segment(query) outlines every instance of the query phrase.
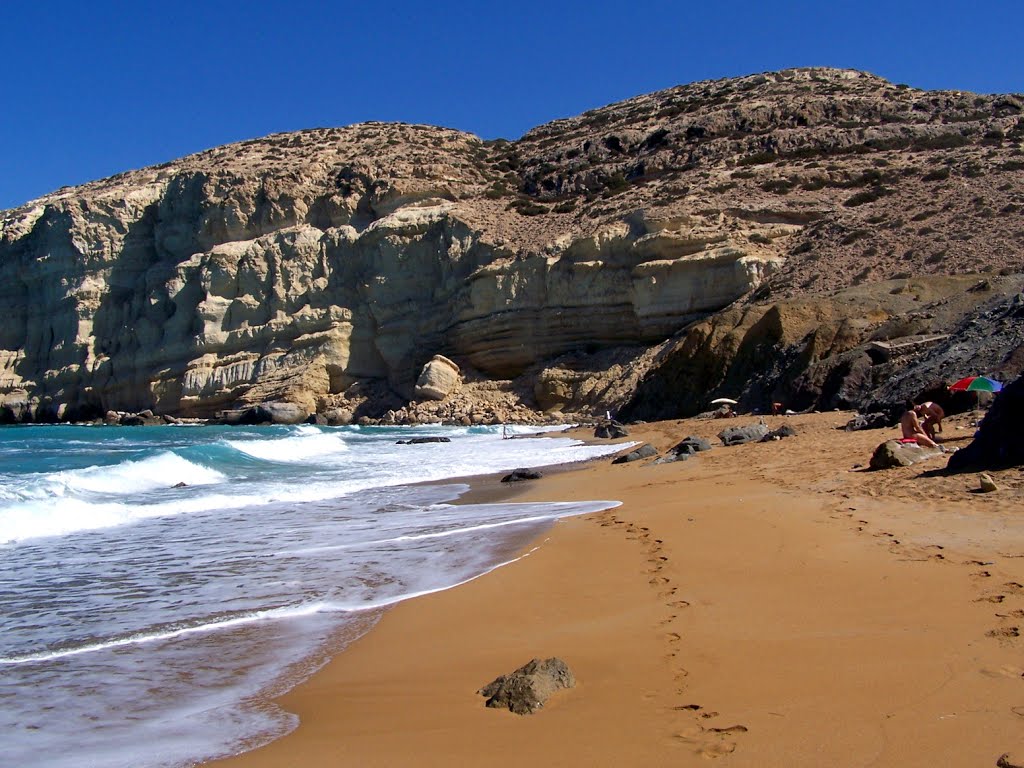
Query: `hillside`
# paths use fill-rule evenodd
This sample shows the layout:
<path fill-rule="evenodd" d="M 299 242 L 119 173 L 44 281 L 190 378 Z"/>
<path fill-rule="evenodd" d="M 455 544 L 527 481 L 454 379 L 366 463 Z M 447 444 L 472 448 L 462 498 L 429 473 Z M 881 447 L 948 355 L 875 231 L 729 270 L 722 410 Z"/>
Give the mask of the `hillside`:
<path fill-rule="evenodd" d="M 115 410 L 202 417 L 260 402 L 285 402 L 343 423 L 352 419 L 490 421 L 580 417 L 622 409 L 638 418 L 696 413 L 715 392 L 741 397 L 750 408 L 778 400 L 804 407 L 884 405 L 915 394 L 953 366 L 970 366 L 983 347 L 985 371 L 1016 376 L 1024 363 L 1012 302 L 1024 283 L 1024 97 L 918 90 L 850 70 L 802 69 L 684 85 L 534 128 L 517 141 L 491 141 L 439 127 L 373 123 L 268 136 L 53 193 L 0 215 L 0 416 L 9 420 L 87 419 Z M 883 361 L 870 356 L 870 343 L 919 336 L 947 337 Z M 445 359 L 423 378 L 424 365 L 439 355 Z"/>

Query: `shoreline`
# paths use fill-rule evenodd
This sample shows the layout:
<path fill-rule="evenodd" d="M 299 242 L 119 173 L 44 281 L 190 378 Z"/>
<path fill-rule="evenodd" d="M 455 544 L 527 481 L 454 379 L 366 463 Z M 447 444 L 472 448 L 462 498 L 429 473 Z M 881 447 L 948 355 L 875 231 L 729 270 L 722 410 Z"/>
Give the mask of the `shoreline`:
<path fill-rule="evenodd" d="M 619 499 L 620 508 L 557 521 L 516 561 L 467 583 L 393 606 L 370 631 L 276 703 L 300 718 L 298 729 L 266 746 L 210 765 L 449 765 L 488 754 L 555 765 L 706 764 L 707 758 L 726 757 L 730 765 L 874 764 L 878 765 L 993 764 L 1003 752 L 1023 752 L 1024 685 L 1019 628 L 1024 619 L 1024 527 L 1011 515 L 1024 497 L 1019 471 L 998 472 L 1001 494 L 970 495 L 965 479 L 924 475 L 945 461 L 879 473 L 860 472 L 875 444 L 892 435 L 886 430 L 835 432 L 841 413 L 769 418 L 769 427 L 790 422 L 799 434 L 780 442 L 714 449 L 688 461 L 658 466 L 590 461 L 515 488 L 501 488 L 497 476 L 473 478 L 460 504 L 499 500 L 545 501 Z M 556 694 L 540 712 L 526 718 L 486 708 L 475 690 L 535 657 L 561 656 L 575 673 L 578 687 Z M 695 420 L 631 426 L 632 436 L 663 451 L 690 433 L 711 437 L 728 423 Z"/>

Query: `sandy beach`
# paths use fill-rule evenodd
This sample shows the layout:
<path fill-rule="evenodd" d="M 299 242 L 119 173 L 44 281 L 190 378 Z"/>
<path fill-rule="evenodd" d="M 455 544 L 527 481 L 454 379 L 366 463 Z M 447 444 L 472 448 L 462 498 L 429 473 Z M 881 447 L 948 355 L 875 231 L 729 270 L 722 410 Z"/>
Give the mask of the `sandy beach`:
<path fill-rule="evenodd" d="M 1003 753 L 1024 757 L 1024 524 L 1024 471 L 992 472 L 1000 490 L 981 495 L 977 475 L 929 475 L 946 463 L 942 456 L 902 470 L 865 471 L 872 449 L 896 431 L 837 431 L 851 416 L 839 412 L 767 418 L 770 428 L 788 422 L 798 434 L 782 441 L 725 448 L 714 437 L 723 427 L 755 420 L 688 420 L 630 426 L 631 437 L 664 451 L 689 434 L 712 438 L 717 447 L 685 462 L 662 465 L 597 462 L 507 490 L 484 478 L 476 492 L 527 500 L 617 499 L 618 509 L 559 522 L 512 564 L 460 587 L 404 603 L 386 613 L 378 625 L 305 683 L 276 702 L 301 719 L 293 734 L 216 766 L 439 766 L 498 763 L 552 766 L 705 765 L 709 759 L 732 766 L 994 766 Z M 563 658 L 577 677 L 577 687 L 557 693 L 541 711 L 528 717 L 486 708 L 478 688 L 534 658 Z M 969 414 L 946 420 L 947 446 L 965 446 L 973 430 Z"/>

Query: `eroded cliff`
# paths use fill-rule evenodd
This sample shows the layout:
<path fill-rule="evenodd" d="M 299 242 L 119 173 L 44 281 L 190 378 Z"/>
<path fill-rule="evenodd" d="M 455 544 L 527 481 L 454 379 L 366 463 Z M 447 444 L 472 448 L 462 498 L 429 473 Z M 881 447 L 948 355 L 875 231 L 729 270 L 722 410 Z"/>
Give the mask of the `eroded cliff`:
<path fill-rule="evenodd" d="M 3 213 L 0 237 L 0 396 L 23 418 L 87 418 L 114 408 L 200 417 L 248 403 L 285 400 L 313 411 L 379 416 L 409 401 L 423 366 L 437 354 L 452 360 L 467 385 L 426 415 L 469 419 L 475 397 L 506 408 L 599 412 L 627 403 L 644 373 L 663 364 L 656 345 L 740 300 L 757 304 L 798 296 L 828 304 L 827 291 L 919 275 L 1024 270 L 1022 103 L 1018 97 L 918 91 L 850 70 L 790 70 L 670 89 L 540 127 L 516 142 L 489 141 L 445 128 L 375 123 L 270 136 L 65 190 Z M 685 397 L 704 397 L 688 384 Z"/>

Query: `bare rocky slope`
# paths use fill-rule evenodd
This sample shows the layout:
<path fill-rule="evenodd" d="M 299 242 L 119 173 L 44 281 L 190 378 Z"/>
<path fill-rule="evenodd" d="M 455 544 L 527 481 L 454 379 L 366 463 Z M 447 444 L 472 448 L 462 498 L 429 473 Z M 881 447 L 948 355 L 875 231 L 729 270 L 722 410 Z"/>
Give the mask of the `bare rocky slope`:
<path fill-rule="evenodd" d="M 1024 257 L 1024 96 L 922 91 L 849 70 L 801 69 L 679 86 L 538 127 L 516 141 L 490 141 L 439 127 L 373 123 L 268 136 L 54 193 L 2 214 L 0 230 L 0 418 L 13 420 L 87 419 L 115 410 L 204 417 L 255 403 L 291 403 L 288 414 L 320 413 L 341 424 L 354 419 L 472 422 L 574 418 L 618 412 L 635 419 L 693 414 L 718 393 L 740 398 L 753 409 L 777 400 L 797 407 L 884 406 L 919 393 L 946 375 L 980 372 L 1016 376 L 1024 365 L 1019 312 Z"/>

